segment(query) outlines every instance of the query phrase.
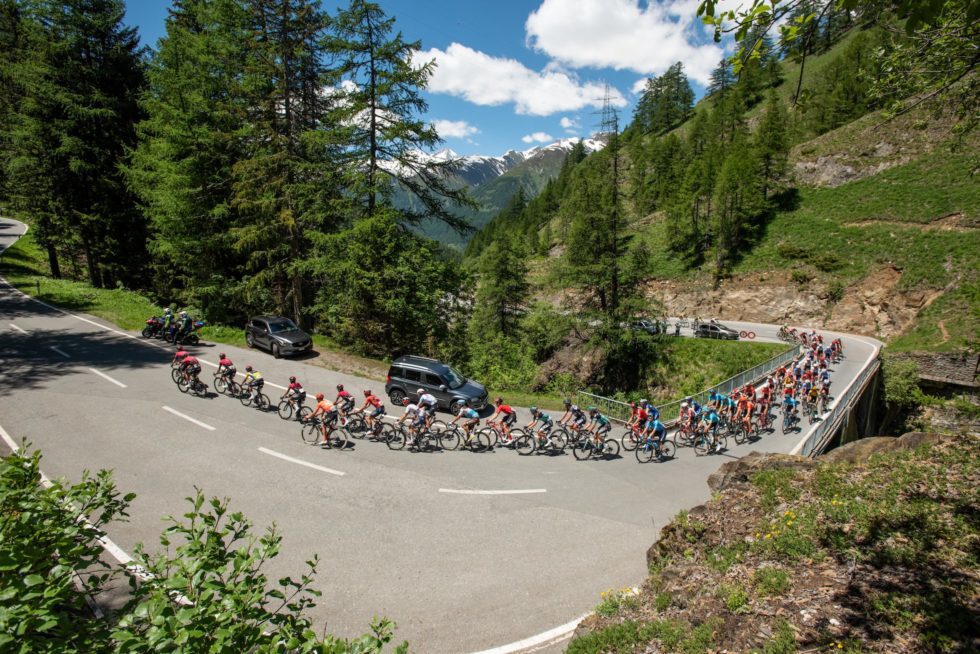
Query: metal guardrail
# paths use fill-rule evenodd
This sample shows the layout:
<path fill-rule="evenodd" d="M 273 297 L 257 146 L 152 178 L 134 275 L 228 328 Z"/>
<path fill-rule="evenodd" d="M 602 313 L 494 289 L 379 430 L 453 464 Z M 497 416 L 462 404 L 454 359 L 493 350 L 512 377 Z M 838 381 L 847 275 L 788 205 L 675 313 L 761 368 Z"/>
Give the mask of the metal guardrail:
<path fill-rule="evenodd" d="M 691 396 L 702 405 L 707 404 L 710 393 L 714 391 L 726 394 L 750 382 L 758 381 L 785 364 L 795 359 L 802 353 L 803 347 L 799 344 L 766 361 Z M 576 395 L 576 400 L 579 406 L 597 406 L 604 415 L 623 423 L 629 418 L 631 411 L 628 403 L 579 390 Z M 682 400 L 678 400 L 659 406 L 662 422 L 669 425 L 678 419 Z"/>
<path fill-rule="evenodd" d="M 842 425 L 846 417 L 863 394 L 868 383 L 878 371 L 880 367 L 880 358 L 876 357 L 871 364 L 864 368 L 842 395 L 836 398 L 828 415 L 823 418 L 813 430 L 798 453 L 806 457 L 810 457 L 816 454 L 820 454 L 828 442 Z"/>

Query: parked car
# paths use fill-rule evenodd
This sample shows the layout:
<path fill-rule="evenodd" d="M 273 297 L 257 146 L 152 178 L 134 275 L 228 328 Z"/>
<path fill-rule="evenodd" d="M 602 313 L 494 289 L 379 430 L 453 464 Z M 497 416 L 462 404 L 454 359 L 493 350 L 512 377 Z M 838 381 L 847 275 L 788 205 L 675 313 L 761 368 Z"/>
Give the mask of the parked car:
<path fill-rule="evenodd" d="M 312 346 L 312 340 L 311 336 L 297 327 L 290 319 L 279 316 L 259 316 L 249 319 L 245 329 L 245 339 L 248 346 L 268 349 L 275 358 L 279 358 L 284 355 L 298 354 L 310 350 Z"/>
<path fill-rule="evenodd" d="M 418 401 L 418 389 L 431 394 L 436 398 L 439 407 L 456 415 L 464 405 L 479 410 L 485 407 L 487 402 L 487 393 L 485 385 L 467 378 L 451 366 L 434 359 L 409 355 L 400 357 L 393 362 L 388 373 L 385 389 L 393 405 L 400 406 L 404 398 L 408 397 L 413 401 Z"/>
<path fill-rule="evenodd" d="M 633 322 L 630 326 L 632 329 L 645 331 L 651 335 L 655 335 L 661 333 L 661 324 L 655 321 L 651 321 L 646 319 L 641 319 Z"/>
<path fill-rule="evenodd" d="M 706 323 L 701 323 L 696 326 L 694 330 L 694 337 L 711 338 L 726 340 L 739 340 L 739 334 L 737 331 L 715 322 L 710 322 Z"/>

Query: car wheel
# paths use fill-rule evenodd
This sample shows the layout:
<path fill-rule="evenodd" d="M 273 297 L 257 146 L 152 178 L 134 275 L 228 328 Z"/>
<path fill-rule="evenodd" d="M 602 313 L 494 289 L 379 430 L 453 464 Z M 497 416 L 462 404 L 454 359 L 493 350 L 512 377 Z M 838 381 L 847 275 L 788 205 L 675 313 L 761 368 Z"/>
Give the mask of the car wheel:
<path fill-rule="evenodd" d="M 458 415 L 459 413 L 465 405 L 465 402 L 462 400 L 454 400 L 450 405 L 449 411 L 453 415 Z"/>
<path fill-rule="evenodd" d="M 251 333 L 252 332 L 246 332 L 245 339 L 246 343 L 249 348 L 253 348 L 255 347 L 254 338 Z"/>
<path fill-rule="evenodd" d="M 271 352 L 273 356 L 277 359 L 281 358 L 280 346 L 277 343 L 273 343 L 271 347 Z"/>
<path fill-rule="evenodd" d="M 393 389 L 389 394 L 389 399 L 393 405 L 400 406 L 402 402 L 406 396 L 402 390 L 398 389 Z"/>

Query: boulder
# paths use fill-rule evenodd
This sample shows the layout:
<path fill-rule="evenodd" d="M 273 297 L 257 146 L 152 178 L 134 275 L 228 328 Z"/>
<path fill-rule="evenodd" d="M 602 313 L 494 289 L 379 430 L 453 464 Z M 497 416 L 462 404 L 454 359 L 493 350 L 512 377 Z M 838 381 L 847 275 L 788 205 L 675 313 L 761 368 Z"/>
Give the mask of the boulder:
<path fill-rule="evenodd" d="M 940 434 L 921 432 L 911 432 L 899 437 L 889 437 L 885 436 L 867 437 L 844 445 L 820 456 L 819 460 L 823 462 L 855 464 L 865 462 L 873 455 L 880 452 L 908 449 L 914 448 L 924 443 L 937 443 L 949 437 Z"/>
<path fill-rule="evenodd" d="M 747 483 L 752 475 L 762 470 L 791 468 L 796 469 L 807 469 L 816 466 L 818 462 L 806 457 L 785 454 L 753 452 L 737 460 L 728 462 L 720 466 L 718 470 L 710 475 L 707 481 L 709 487 L 714 491 L 720 491 L 735 485 Z"/>

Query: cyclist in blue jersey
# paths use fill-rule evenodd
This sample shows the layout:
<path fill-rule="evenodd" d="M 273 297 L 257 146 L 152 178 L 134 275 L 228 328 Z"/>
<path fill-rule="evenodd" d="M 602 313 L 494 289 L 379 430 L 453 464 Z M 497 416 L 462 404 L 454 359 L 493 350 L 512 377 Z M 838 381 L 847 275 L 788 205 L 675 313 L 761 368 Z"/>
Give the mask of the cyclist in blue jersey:
<path fill-rule="evenodd" d="M 701 428 L 706 435 L 710 435 L 711 442 L 709 451 L 718 451 L 719 445 L 717 434 L 720 421 L 720 417 L 718 413 L 715 409 L 709 407 L 701 419 Z"/>
<path fill-rule="evenodd" d="M 784 424 L 791 424 L 796 419 L 796 415 L 798 402 L 790 395 L 786 395 L 782 403 L 782 408 L 784 412 Z"/>
<path fill-rule="evenodd" d="M 645 400 L 641 400 L 641 404 L 645 407 L 647 414 L 648 420 L 659 420 L 660 416 L 660 412 L 658 408 L 652 405 L 649 401 L 644 399 Z"/>

